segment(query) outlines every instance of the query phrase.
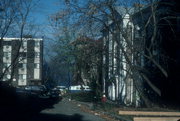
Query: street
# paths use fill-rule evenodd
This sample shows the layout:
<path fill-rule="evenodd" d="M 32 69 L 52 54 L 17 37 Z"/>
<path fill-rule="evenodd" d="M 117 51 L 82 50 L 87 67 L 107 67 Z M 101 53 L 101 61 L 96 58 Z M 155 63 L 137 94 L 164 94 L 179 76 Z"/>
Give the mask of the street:
<path fill-rule="evenodd" d="M 81 111 L 79 107 L 75 104 L 70 101 L 69 101 L 65 99 L 63 99 L 63 100 L 53 106 L 54 107 L 50 109 L 46 109 L 42 111 L 40 111 L 42 112 L 31 117 L 29 121 L 105 121 L 105 120 L 99 117 L 92 114 L 91 114 Z"/>

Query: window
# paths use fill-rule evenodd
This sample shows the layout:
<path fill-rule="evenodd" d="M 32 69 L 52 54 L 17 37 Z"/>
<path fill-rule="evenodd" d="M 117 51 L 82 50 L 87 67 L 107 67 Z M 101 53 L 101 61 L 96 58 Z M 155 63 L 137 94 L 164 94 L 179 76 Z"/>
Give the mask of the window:
<path fill-rule="evenodd" d="M 4 57 L 11 57 L 11 52 L 4 52 Z"/>
<path fill-rule="evenodd" d="M 80 87 L 76 87 L 76 90 L 80 90 Z"/>
<path fill-rule="evenodd" d="M 5 68 L 9 67 L 10 65 L 10 63 L 4 63 L 3 66 Z"/>
<path fill-rule="evenodd" d="M 27 41 L 23 41 L 22 43 L 22 47 L 27 47 Z"/>
<path fill-rule="evenodd" d="M 3 41 L 3 45 L 9 45 L 10 46 L 11 45 L 11 41 Z"/>
<path fill-rule="evenodd" d="M 40 53 L 39 52 L 35 52 L 35 58 L 39 58 L 40 57 Z"/>
<path fill-rule="evenodd" d="M 39 63 L 35 63 L 37 64 L 34 64 L 35 68 L 40 68 L 40 64 Z"/>
<path fill-rule="evenodd" d="M 6 80 L 10 79 L 11 77 L 11 75 L 10 74 L 6 74 L 6 76 L 5 74 L 3 78 Z"/>
<path fill-rule="evenodd" d="M 26 64 L 24 63 L 20 63 L 19 66 L 19 68 L 26 68 Z"/>
<path fill-rule="evenodd" d="M 20 57 L 25 58 L 26 58 L 26 52 L 20 52 L 19 55 Z"/>
<path fill-rule="evenodd" d="M 40 46 L 40 42 L 39 41 L 35 41 L 35 47 L 39 47 Z"/>
<path fill-rule="evenodd" d="M 26 79 L 26 75 L 24 74 L 19 74 L 19 79 L 21 80 L 25 80 Z"/>
<path fill-rule="evenodd" d="M 11 52 L 12 49 L 11 46 L 5 45 L 3 47 L 3 52 Z"/>

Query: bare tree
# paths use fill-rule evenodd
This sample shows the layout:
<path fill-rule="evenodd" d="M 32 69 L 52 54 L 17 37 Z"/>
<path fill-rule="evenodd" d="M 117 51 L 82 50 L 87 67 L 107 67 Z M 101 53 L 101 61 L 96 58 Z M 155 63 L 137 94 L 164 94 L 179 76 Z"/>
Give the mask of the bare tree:
<path fill-rule="evenodd" d="M 71 22 L 68 24 L 74 29 L 76 29 L 76 35 L 83 35 L 90 36 L 94 38 L 101 36 L 102 29 L 107 36 L 105 43 L 104 41 L 106 50 L 105 52 L 111 61 L 111 65 L 107 65 L 110 70 L 111 70 L 109 79 L 116 85 L 118 84 L 115 79 L 116 75 L 120 75 L 120 73 L 126 73 L 127 77 L 123 79 L 126 84 L 130 83 L 132 79 L 136 89 L 141 97 L 145 102 L 147 106 L 151 106 L 152 102 L 147 98 L 148 92 L 144 91 L 147 88 L 143 86 L 144 81 L 160 98 L 162 94 L 161 89 L 157 86 L 155 84 L 152 77 L 158 75 L 151 75 L 153 66 L 154 71 L 159 73 L 163 78 L 168 78 L 168 72 L 166 63 L 166 59 L 159 58 L 159 54 L 167 58 L 169 58 L 165 55 L 162 55 L 161 48 L 161 35 L 158 27 L 159 21 L 163 19 L 168 20 L 166 17 L 162 17 L 158 14 L 159 12 L 159 1 L 153 1 L 149 0 L 143 1 L 130 1 L 126 2 L 122 0 L 121 1 L 111 0 L 87 0 L 86 2 L 82 2 L 77 0 L 69 0 L 65 1 L 66 9 L 63 9 L 63 11 L 59 11 L 55 16 L 55 20 L 61 24 L 61 21 L 65 20 L 66 17 L 69 17 Z M 140 32 L 138 42 L 136 40 L 134 32 L 138 32 L 136 31 Z M 116 69 L 114 69 L 115 62 L 121 65 L 117 65 Z M 125 19 L 129 19 L 124 24 L 123 20 Z M 111 45 L 111 54 L 108 49 Z M 147 67 L 148 63 L 150 63 L 150 68 Z M 117 100 L 118 93 L 115 98 Z M 123 72 L 118 71 L 123 69 Z M 122 62 L 124 66 L 120 64 Z M 118 92 L 115 87 L 116 92 Z M 158 60 L 162 60 L 161 62 Z M 103 69 L 107 69 L 106 67 Z"/>
<path fill-rule="evenodd" d="M 0 14 L 1 18 L 0 16 L 0 22 L 1 20 L 0 26 L 1 40 L 3 39 L 3 38 L 7 33 L 9 29 L 15 21 L 17 13 L 16 8 L 18 8 L 19 5 L 18 5 L 17 1 L 14 1 L 14 2 L 11 0 L 2 0 L 0 3 L 0 7 L 1 9 Z"/>
<path fill-rule="evenodd" d="M 19 59 L 19 56 L 21 56 L 20 51 L 23 45 L 22 43 L 24 36 L 24 35 L 31 34 L 32 34 L 32 30 L 30 34 L 28 30 L 29 28 L 30 30 L 29 25 L 30 24 L 29 17 L 30 13 L 32 10 L 32 8 L 35 8 L 36 4 L 37 3 L 32 2 L 32 0 L 23 1 L 21 0 L 2 0 L 0 3 L 2 10 L 0 14 L 1 15 L 1 19 L 0 20 L 2 21 L 0 26 L 1 38 L 1 48 L 3 47 L 2 42 L 4 37 L 7 36 L 19 37 L 19 39 L 20 39 L 16 48 L 16 50 L 13 50 L 13 56 L 12 61 L 10 65 L 6 67 L 2 74 L 1 73 L 0 79 L 2 79 L 5 74 L 10 72 L 7 71 L 11 68 L 11 78 L 9 79 L 9 83 L 11 84 L 14 77 L 14 72 L 16 67 L 17 68 L 19 61 L 23 61 L 23 59 Z M 14 33 L 16 34 L 13 34 Z"/>

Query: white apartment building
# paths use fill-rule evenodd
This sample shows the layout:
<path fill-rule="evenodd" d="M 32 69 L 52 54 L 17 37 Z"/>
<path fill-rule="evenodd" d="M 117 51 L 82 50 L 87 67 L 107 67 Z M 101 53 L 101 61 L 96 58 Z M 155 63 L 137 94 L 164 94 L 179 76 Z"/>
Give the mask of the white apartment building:
<path fill-rule="evenodd" d="M 12 84 L 15 86 L 21 86 L 41 84 L 42 82 L 42 67 L 43 57 L 42 59 L 43 53 L 43 39 L 37 38 L 3 38 L 2 44 L 2 48 L 0 51 L 0 56 L 1 54 L 0 61 L 0 73 L 1 81 L 13 80 Z"/>

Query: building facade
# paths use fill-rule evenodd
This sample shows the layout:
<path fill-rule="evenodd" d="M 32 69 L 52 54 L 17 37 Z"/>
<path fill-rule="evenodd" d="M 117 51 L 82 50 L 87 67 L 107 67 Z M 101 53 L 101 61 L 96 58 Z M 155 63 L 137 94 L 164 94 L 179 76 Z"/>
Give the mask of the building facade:
<path fill-rule="evenodd" d="M 13 86 L 19 86 L 34 85 L 38 85 L 42 84 L 42 73 L 43 53 L 43 39 L 29 38 L 3 38 L 2 42 L 1 40 L 1 44 L 2 48 L 0 50 L 0 56 L 1 54 L 0 61 L 0 69 L 1 81 L 6 81 L 10 80 Z"/>
<path fill-rule="evenodd" d="M 166 1 L 162 1 L 159 3 L 154 3 L 150 5 L 145 6 L 141 8 L 138 5 L 138 11 L 134 10 L 130 15 L 128 12 L 124 14 L 123 10 L 118 12 L 121 17 L 118 18 L 118 23 L 112 22 L 103 31 L 103 43 L 104 47 L 103 60 L 103 77 L 104 91 L 108 97 L 110 99 L 126 105 L 133 105 L 137 106 L 142 103 L 143 104 L 148 105 L 150 101 L 157 103 L 158 99 L 176 100 L 180 100 L 179 91 L 179 72 L 179 33 L 179 15 L 177 11 L 174 6 L 176 6 L 175 1 L 167 5 Z"/>
<path fill-rule="evenodd" d="M 108 27 L 110 27 L 103 30 L 103 44 L 104 48 L 103 57 L 103 66 L 102 70 L 103 74 L 104 93 L 108 96 L 108 98 L 112 100 L 117 101 L 120 103 L 128 105 L 138 105 L 139 97 L 136 89 L 135 88 L 134 82 L 134 78 L 132 78 L 132 67 L 130 67 L 133 63 L 133 53 L 132 49 L 133 45 L 134 29 L 133 23 L 132 23 L 130 18 L 130 14 L 126 13 L 124 9 L 121 7 L 118 12 L 120 17 L 119 18 L 118 23 L 115 23 L 111 22 Z"/>
<path fill-rule="evenodd" d="M 176 0 L 172 1 L 160 0 L 159 2 L 146 6 L 141 10 L 136 12 L 132 15 L 132 19 L 134 26 L 134 42 L 139 53 L 139 59 L 140 60 L 136 59 L 136 64 L 142 66 L 140 67 L 144 69 L 143 74 L 145 74 L 149 81 L 149 82 L 145 79 L 143 86 L 147 89 L 144 91 L 148 96 L 149 99 L 154 100 L 160 99 L 161 100 L 166 100 L 170 101 L 175 100 L 175 102 L 180 100 L 179 89 L 179 66 L 180 68 L 179 60 L 179 56 L 180 56 L 179 52 L 180 48 L 179 35 L 180 16 L 178 10 L 179 4 Z"/>

